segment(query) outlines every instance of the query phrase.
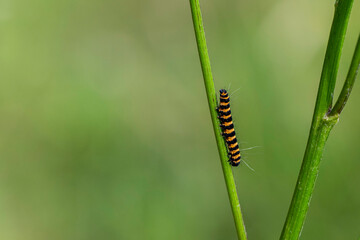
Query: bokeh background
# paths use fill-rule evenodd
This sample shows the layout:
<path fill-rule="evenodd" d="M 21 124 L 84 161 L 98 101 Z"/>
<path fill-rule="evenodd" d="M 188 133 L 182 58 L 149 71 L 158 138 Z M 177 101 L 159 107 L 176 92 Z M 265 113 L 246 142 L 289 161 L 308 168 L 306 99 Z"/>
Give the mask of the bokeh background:
<path fill-rule="evenodd" d="M 0 0 L 0 239 L 14 240 L 85 239 L 236 239 L 235 231 L 211 124 L 196 46 L 188 1 L 118 1 L 70 0 L 56 1 L 34 0 Z M 212 1 L 201 1 L 216 89 L 226 88 L 231 84 L 232 102 L 236 130 L 242 148 L 259 147 L 242 152 L 245 159 L 254 169 L 254 173 L 243 164 L 233 168 L 249 239 L 277 239 L 282 229 L 307 141 L 325 49 L 332 20 L 334 1 L 244 0 Z M 360 174 L 360 123 L 360 84 L 356 84 L 349 102 L 329 139 L 302 238 L 307 239 L 356 239 L 360 234 Z M 360 28 L 360 2 L 355 0 L 340 66 L 337 94 L 345 77 Z"/>

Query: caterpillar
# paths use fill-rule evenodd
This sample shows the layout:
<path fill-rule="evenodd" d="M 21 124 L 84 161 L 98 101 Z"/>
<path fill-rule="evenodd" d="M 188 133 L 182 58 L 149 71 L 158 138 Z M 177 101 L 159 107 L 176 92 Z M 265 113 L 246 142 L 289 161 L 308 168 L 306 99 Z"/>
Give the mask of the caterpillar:
<path fill-rule="evenodd" d="M 230 108 L 230 98 L 226 90 L 222 89 L 218 92 L 220 92 L 220 103 L 217 109 L 218 115 L 218 117 L 220 121 L 220 126 L 222 130 L 222 134 L 225 139 L 228 148 L 229 162 L 232 166 L 237 166 L 240 164 L 241 160 L 241 156 L 239 147 L 236 136 Z"/>

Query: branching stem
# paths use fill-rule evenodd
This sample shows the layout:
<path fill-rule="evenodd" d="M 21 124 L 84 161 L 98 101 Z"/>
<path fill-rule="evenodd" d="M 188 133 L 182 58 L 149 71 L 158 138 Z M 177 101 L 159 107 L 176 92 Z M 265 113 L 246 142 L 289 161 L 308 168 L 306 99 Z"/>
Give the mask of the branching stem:
<path fill-rule="evenodd" d="M 280 239 L 285 240 L 299 239 L 310 203 L 319 169 L 320 164 L 324 149 L 325 144 L 332 128 L 338 122 L 340 113 L 348 99 L 351 90 L 354 83 L 359 62 L 359 42 L 358 42 L 350 69 L 342 91 L 333 109 L 332 108 L 332 103 L 340 58 L 346 31 L 353 2 L 353 0 L 337 0 L 335 6 L 335 12 L 330 34 L 321 76 L 313 118 L 309 136 L 302 164 L 288 213 Z"/>
<path fill-rule="evenodd" d="M 345 105 L 346 104 L 352 90 L 356 78 L 360 68 L 360 33 L 358 39 L 355 49 L 351 64 L 349 69 L 348 74 L 340 94 L 338 99 L 330 114 L 328 114 L 333 116 L 341 113 Z"/>

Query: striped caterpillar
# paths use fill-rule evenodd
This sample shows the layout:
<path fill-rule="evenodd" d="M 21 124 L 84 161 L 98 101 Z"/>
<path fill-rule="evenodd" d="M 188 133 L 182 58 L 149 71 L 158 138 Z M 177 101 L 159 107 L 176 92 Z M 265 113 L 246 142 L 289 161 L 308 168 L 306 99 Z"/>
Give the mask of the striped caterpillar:
<path fill-rule="evenodd" d="M 220 103 L 217 109 L 218 115 L 218 117 L 220 121 L 220 126 L 222 129 L 222 134 L 224 137 L 227 144 L 229 157 L 229 161 L 232 166 L 237 166 L 240 164 L 241 160 L 241 156 L 239 146 L 237 140 L 233 123 L 231 114 L 230 105 L 230 98 L 226 90 L 221 88 L 220 93 Z"/>

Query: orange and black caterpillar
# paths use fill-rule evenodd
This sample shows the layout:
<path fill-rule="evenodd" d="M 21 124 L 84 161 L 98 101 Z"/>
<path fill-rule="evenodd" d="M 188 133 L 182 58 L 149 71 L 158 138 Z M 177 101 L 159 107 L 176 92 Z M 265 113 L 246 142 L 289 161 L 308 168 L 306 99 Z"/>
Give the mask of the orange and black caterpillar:
<path fill-rule="evenodd" d="M 221 88 L 220 93 L 220 103 L 217 109 L 218 113 L 218 117 L 220 121 L 220 126 L 222 129 L 222 134 L 224 137 L 227 144 L 229 157 L 229 161 L 232 166 L 237 166 L 239 165 L 241 160 L 241 156 L 239 147 L 235 133 L 235 131 L 232 119 L 230 107 L 230 99 L 228 94 L 226 90 Z"/>

